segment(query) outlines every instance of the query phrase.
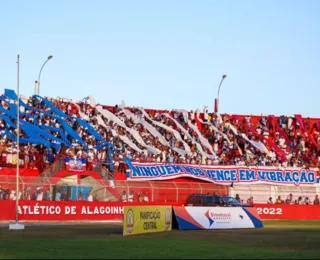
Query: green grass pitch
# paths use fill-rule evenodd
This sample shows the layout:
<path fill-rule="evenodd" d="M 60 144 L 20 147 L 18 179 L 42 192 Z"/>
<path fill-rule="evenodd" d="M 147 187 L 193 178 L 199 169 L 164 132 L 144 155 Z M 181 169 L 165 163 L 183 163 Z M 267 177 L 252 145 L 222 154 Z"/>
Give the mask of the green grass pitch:
<path fill-rule="evenodd" d="M 218 258 L 237 259 L 278 259 L 282 258 L 289 259 L 320 259 L 320 221 L 264 221 L 264 229 L 228 230 L 183 231 L 175 230 L 168 232 L 122 237 L 122 226 L 112 226 L 108 224 L 44 226 L 27 226 L 25 230 L 8 230 L 8 228 L 0 228 L 0 259 L 107 259 L 199 259 L 203 258 L 210 259 Z"/>

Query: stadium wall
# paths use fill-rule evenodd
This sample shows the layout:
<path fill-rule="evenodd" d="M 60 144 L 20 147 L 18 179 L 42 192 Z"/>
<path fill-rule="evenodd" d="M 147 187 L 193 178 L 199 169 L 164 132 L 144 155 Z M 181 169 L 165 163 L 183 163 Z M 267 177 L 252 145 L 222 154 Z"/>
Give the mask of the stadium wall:
<path fill-rule="evenodd" d="M 48 221 L 56 222 L 77 221 L 119 221 L 123 220 L 124 206 L 131 205 L 131 206 L 154 205 L 164 205 L 181 206 L 181 203 L 155 203 L 151 202 L 145 203 L 112 202 L 86 202 L 58 201 L 60 202 L 52 201 L 19 201 L 19 220 L 22 221 L 34 222 L 41 221 L 47 222 Z M 15 201 L 6 200 L 0 201 L 0 207 L 5 210 L 0 210 L 0 221 L 5 222 L 15 221 Z"/>
<path fill-rule="evenodd" d="M 320 205 L 299 205 L 277 204 L 255 204 L 254 207 L 256 207 L 258 213 L 261 219 L 266 220 L 320 220 Z"/>
<path fill-rule="evenodd" d="M 124 206 L 161 205 L 184 206 L 180 203 L 139 203 L 117 202 L 88 202 L 62 201 L 58 202 L 52 201 L 19 201 L 19 207 L 20 211 L 19 218 L 20 221 L 32 222 L 36 222 L 40 221 L 45 222 L 56 222 L 79 221 L 83 222 L 98 221 L 119 221 L 123 220 Z M 320 206 L 308 205 L 296 205 L 274 204 L 270 205 L 266 204 L 255 204 L 255 206 L 259 215 L 262 220 L 320 220 Z M 15 220 L 15 201 L 5 200 L 0 201 L 0 206 L 2 209 L 0 212 L 0 222 L 11 222 Z"/>
<path fill-rule="evenodd" d="M 20 168 L 19 171 L 20 176 L 35 176 L 33 177 L 39 176 L 39 170 L 37 169 L 26 169 Z M 15 176 L 16 174 L 16 168 L 12 168 L 0 167 L 0 175 L 11 175 Z"/>

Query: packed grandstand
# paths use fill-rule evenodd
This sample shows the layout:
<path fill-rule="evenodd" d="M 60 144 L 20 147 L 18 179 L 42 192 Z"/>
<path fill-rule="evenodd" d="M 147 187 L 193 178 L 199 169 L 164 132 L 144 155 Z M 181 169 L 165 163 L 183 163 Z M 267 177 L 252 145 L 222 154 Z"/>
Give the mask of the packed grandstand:
<path fill-rule="evenodd" d="M 232 115 L 207 112 L 207 107 L 190 111 L 176 108 L 170 111 L 146 109 L 139 107 L 127 107 L 124 103 L 113 106 L 97 105 L 93 97 L 88 97 L 79 102 L 66 98 L 49 98 L 35 95 L 31 97 L 20 97 L 20 114 L 19 153 L 17 157 L 17 96 L 14 91 L 6 89 L 4 94 L 0 96 L 0 131 L 1 139 L 0 150 L 1 158 L 0 165 L 1 169 L 15 168 L 18 163 L 21 169 L 37 171 L 32 180 L 25 181 L 25 186 L 19 195 L 20 199 L 57 200 L 67 199 L 67 191 L 57 190 L 52 194 L 49 178 L 56 179 L 62 188 L 61 180 L 64 176 L 58 172 L 75 168 L 99 179 L 109 192 L 116 187 L 117 191 L 113 196 L 114 200 L 130 201 L 137 200 L 141 202 L 155 199 L 154 195 L 150 198 L 155 186 L 159 197 L 167 197 L 167 192 L 161 193 L 161 185 L 148 184 L 147 188 L 129 188 L 127 183 L 124 190 L 119 183 L 124 183 L 131 163 L 162 164 L 181 164 L 211 166 L 257 167 L 283 169 L 289 168 L 316 169 L 320 167 L 320 119 L 312 118 L 304 118 L 300 115 L 288 116 L 272 116 Z M 309 189 L 307 193 L 300 187 L 296 192 L 283 187 L 268 192 L 261 196 L 260 203 L 273 202 L 282 203 L 319 204 L 319 200 L 313 198 L 317 192 L 317 188 Z M 2 176 L 1 193 L 0 199 L 15 199 L 14 186 Z M 78 200 L 97 200 L 108 197 L 102 195 L 95 188 L 76 196 Z M 226 188 L 219 185 L 206 186 L 203 182 L 187 179 L 193 186 L 202 185 L 201 192 L 212 192 L 219 188 L 221 192 L 226 192 Z M 246 201 L 252 203 L 254 192 L 248 193 L 249 188 L 243 193 Z M 188 189 L 182 197 L 185 199 L 192 189 Z M 167 187 L 173 184 L 168 180 Z M 295 199 L 288 193 L 294 193 Z M 259 193 L 264 193 L 263 187 Z"/>

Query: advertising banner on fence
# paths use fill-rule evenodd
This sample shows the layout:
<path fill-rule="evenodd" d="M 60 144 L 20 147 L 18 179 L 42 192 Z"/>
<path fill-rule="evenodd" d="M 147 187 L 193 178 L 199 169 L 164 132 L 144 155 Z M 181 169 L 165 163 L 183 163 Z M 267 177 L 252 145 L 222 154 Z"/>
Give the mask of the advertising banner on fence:
<path fill-rule="evenodd" d="M 131 235 L 138 234 L 159 232 L 170 231 L 172 230 L 172 206 L 124 206 L 124 214 L 123 235 Z"/>
<path fill-rule="evenodd" d="M 183 230 L 206 229 L 227 229 L 250 228 L 259 228 L 264 227 L 255 208 L 229 207 L 183 207 L 177 206 L 173 208 L 174 212 L 179 228 Z"/>
<path fill-rule="evenodd" d="M 91 202 L 69 201 L 62 201 L 58 202 L 52 201 L 20 201 L 20 210 L 19 219 L 22 221 L 84 221 L 122 221 L 124 217 L 124 206 L 141 206 L 141 203 L 117 202 Z M 290 220 L 320 220 L 320 205 L 298 205 L 276 204 L 254 204 L 255 207 L 261 220 L 273 219 Z M 15 220 L 15 201 L 11 200 L 0 200 L 0 221 L 6 221 L 6 222 Z M 181 206 L 181 203 L 160 203 L 163 205 Z M 145 203 L 142 205 L 159 205 L 159 203 L 153 203 L 151 202 L 147 204 Z"/>
<path fill-rule="evenodd" d="M 254 204 L 261 219 L 266 220 L 268 219 L 273 220 L 320 220 L 320 205 L 299 205 L 277 204 Z"/>
<path fill-rule="evenodd" d="M 257 167 L 223 166 L 211 166 L 207 165 L 203 166 L 184 164 L 170 164 L 160 163 L 154 164 L 132 162 L 128 171 L 127 172 L 127 181 L 158 180 L 164 180 L 182 177 L 190 177 L 218 184 L 229 184 L 233 183 L 242 184 L 264 183 L 282 185 L 295 185 L 308 186 L 320 183 L 320 178 L 318 170 L 298 168 L 289 168 L 281 169 L 274 167 Z"/>
<path fill-rule="evenodd" d="M 124 207 L 128 205 L 132 206 L 135 205 L 141 205 L 141 203 L 117 202 L 91 202 L 69 201 L 19 201 L 19 219 L 23 221 L 110 221 L 123 220 Z M 0 200 L 0 221 L 9 221 L 15 219 L 15 201 L 11 200 Z M 150 202 L 148 203 L 144 203 L 144 205 L 159 205 L 159 203 L 154 203 Z M 166 206 L 166 203 L 162 204 Z"/>

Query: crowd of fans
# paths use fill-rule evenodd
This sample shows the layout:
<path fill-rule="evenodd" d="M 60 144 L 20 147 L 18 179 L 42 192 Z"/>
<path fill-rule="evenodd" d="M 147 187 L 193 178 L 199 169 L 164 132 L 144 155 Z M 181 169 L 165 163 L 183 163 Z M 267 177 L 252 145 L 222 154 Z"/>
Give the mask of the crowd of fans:
<path fill-rule="evenodd" d="M 18 199 L 21 200 L 49 201 L 68 201 L 72 200 L 70 196 L 67 191 L 57 187 L 54 193 L 49 187 L 37 187 L 34 191 L 31 187 L 27 186 L 26 188 L 22 189 L 19 193 Z M 119 200 L 123 202 L 149 202 L 148 192 L 144 191 L 139 192 L 135 193 L 131 190 L 127 195 L 127 191 L 123 191 Z M 11 190 L 7 188 L 0 187 L 0 200 L 16 200 L 17 195 L 15 190 Z M 82 201 L 88 201 L 90 202 L 98 200 L 96 196 L 91 192 L 85 196 L 81 191 L 78 195 L 75 200 Z"/>
<path fill-rule="evenodd" d="M 315 195 L 315 197 L 313 201 L 308 198 L 310 197 L 304 196 L 300 196 L 296 199 L 294 201 L 292 193 L 291 195 L 290 193 L 284 201 L 281 197 L 282 196 L 278 196 L 276 200 L 274 202 L 271 196 L 266 203 L 268 204 L 285 204 L 306 205 L 319 205 L 320 203 L 318 195 Z"/>
<path fill-rule="evenodd" d="M 148 192 L 138 192 L 136 195 L 133 191 L 129 191 L 128 195 L 126 191 L 123 191 L 121 195 L 121 201 L 124 202 L 149 202 L 149 199 Z"/>
<path fill-rule="evenodd" d="M 150 162 L 183 163 L 209 165 L 267 166 L 284 167 L 320 167 L 320 120 L 306 118 L 300 120 L 296 117 L 252 116 L 242 116 L 213 113 L 209 113 L 206 106 L 202 111 L 198 110 L 189 112 L 182 110 L 163 111 L 159 110 L 146 110 L 135 107 L 127 107 L 123 104 L 112 107 L 100 106 L 84 101 L 76 103 L 70 100 L 59 98 L 44 98 L 52 103 L 54 107 L 60 110 L 69 117 L 63 119 L 72 130 L 76 132 L 81 140 L 74 138 L 61 124 L 55 111 L 41 98 L 30 97 L 23 100 L 30 109 L 20 104 L 20 121 L 24 121 L 40 127 L 44 126 L 48 127 L 46 131 L 55 137 L 62 139 L 64 134 L 70 143 L 69 147 L 62 145 L 58 151 L 53 145 L 49 150 L 43 144 L 21 143 L 19 149 L 19 153 L 17 157 L 17 144 L 6 132 L 17 135 L 16 121 L 12 114 L 6 114 L 0 109 L 0 167 L 13 167 L 18 164 L 22 167 L 30 169 L 37 169 L 41 172 L 54 163 L 55 159 L 63 156 L 75 158 L 85 158 L 87 170 L 92 170 L 94 162 L 101 161 L 110 171 L 124 173 L 127 168 L 125 157 L 134 162 Z M 113 144 L 117 151 L 112 153 L 112 161 L 107 146 L 98 149 L 94 148 L 101 145 L 101 141 L 97 140 L 90 130 L 79 123 L 75 118 L 81 118 L 88 122 L 103 139 Z M 15 113 L 11 106 L 14 102 L 4 95 L 0 95 L 0 107 Z M 16 194 L 1 188 L 0 197 L 2 199 L 16 196 Z M 135 197 L 135 201 L 144 201 L 149 197 L 142 193 Z M 28 134 L 21 129 L 19 133 L 20 138 L 28 138 Z M 25 191 L 20 196 L 25 199 L 34 196 Z M 132 195 L 128 193 L 125 200 L 130 201 Z M 63 131 L 51 131 L 49 128 L 61 129 Z M 58 142 L 41 136 L 52 143 Z M 13 124 L 7 122 L 4 116 L 10 119 Z M 46 191 L 41 197 L 47 198 Z M 108 111 L 104 114 L 102 108 Z M 298 199 L 298 204 L 303 203 Z"/>
<path fill-rule="evenodd" d="M 55 192 L 54 192 L 48 188 L 42 187 L 38 187 L 33 191 L 31 187 L 27 187 L 20 191 L 19 192 L 19 199 L 24 200 L 47 201 L 68 201 L 73 200 L 68 196 L 67 192 L 58 187 Z M 276 204 L 299 205 L 320 205 L 319 195 L 315 195 L 313 201 L 307 196 L 300 196 L 294 199 L 292 194 L 289 194 L 284 201 L 279 195 L 274 202 L 271 196 L 266 203 L 269 204 Z M 127 193 L 124 189 L 118 201 L 125 202 L 150 202 L 148 192 L 142 191 L 136 193 L 132 190 Z M 15 190 L 5 189 L 0 186 L 0 200 L 16 200 L 17 195 Z M 86 197 L 80 192 L 75 200 L 82 201 L 90 201 L 88 202 L 99 201 L 91 191 Z M 238 202 L 243 204 L 246 203 L 250 205 L 254 205 L 254 199 L 251 195 L 246 201 L 244 199 L 240 198 L 239 194 L 236 194 L 235 198 Z"/>
<path fill-rule="evenodd" d="M 62 189 L 58 187 L 55 191 L 55 192 L 48 187 L 38 187 L 35 189 L 33 189 L 29 186 L 19 191 L 18 199 L 20 200 L 24 200 L 47 201 L 68 201 L 72 200 L 70 196 L 70 194 L 68 194 L 66 190 L 62 190 Z M 13 189 L 11 190 L 7 188 L 4 188 L 0 186 L 0 200 L 16 200 L 17 196 L 17 192 Z M 81 201 L 93 201 L 97 200 L 92 192 L 90 192 L 85 198 L 82 192 L 79 192 L 78 197 L 77 195 L 76 200 Z"/>
<path fill-rule="evenodd" d="M 281 196 L 278 196 L 276 200 L 274 202 L 272 197 L 269 197 L 269 198 L 266 203 L 269 204 L 278 204 L 297 205 L 320 205 L 320 201 L 318 195 L 315 195 L 315 197 L 313 201 L 308 198 L 310 197 L 306 196 L 300 196 L 296 199 L 294 199 L 292 194 L 289 194 L 285 200 L 282 199 Z M 246 203 L 250 205 L 252 205 L 254 204 L 254 200 L 252 196 L 251 196 L 247 199 Z M 240 198 L 239 194 L 236 194 L 235 199 L 240 203 L 245 203 L 245 201 L 244 200 Z"/>
<path fill-rule="evenodd" d="M 222 165 L 237 165 L 291 167 L 320 167 L 320 151 L 316 145 L 320 145 L 320 124 L 310 119 L 303 119 L 303 128 L 294 117 L 279 116 L 279 118 L 262 116 L 258 117 L 229 115 L 220 115 L 216 113 L 211 113 L 205 108 L 201 114 L 199 110 L 187 112 L 187 119 L 183 111 L 161 111 L 149 110 L 145 111 L 138 108 L 126 108 L 131 114 L 124 113 L 122 106 L 104 107 L 114 114 L 124 125 L 115 120 L 108 119 L 93 106 L 84 102 L 76 104 L 59 99 L 46 98 L 56 107 L 69 116 L 78 117 L 85 115 L 93 128 L 106 140 L 114 145 L 121 153 L 114 153 L 112 160 L 116 172 L 125 172 L 124 156 L 135 162 L 159 162 Z M 52 164 L 57 154 L 63 154 L 70 157 L 81 158 L 86 158 L 90 169 L 94 159 L 106 162 L 110 162 L 107 146 L 97 151 L 93 148 L 99 143 L 89 131 L 72 118 L 64 119 L 87 145 L 86 149 L 81 142 L 66 134 L 71 144 L 70 147 L 64 147 L 58 152 L 53 147 L 49 150 L 42 145 L 30 144 L 21 144 L 19 158 L 15 157 L 17 150 L 16 143 L 9 140 L 7 134 L 0 139 L 1 166 L 8 167 L 13 166 L 19 163 L 22 167 L 42 169 Z M 30 107 L 38 109 L 39 113 L 19 106 L 24 115 L 20 119 L 28 122 L 46 126 L 60 128 L 60 123 L 56 118 L 46 115 L 40 111 L 53 113 L 40 98 L 30 97 L 26 102 Z M 16 134 L 16 129 L 0 118 L 0 132 L 5 130 Z M 2 94 L 1 107 L 9 109 L 9 100 Z M 260 142 L 269 150 L 267 152 L 258 148 L 249 141 Z M 149 125 L 158 132 L 156 136 L 146 125 Z M 54 137 L 62 138 L 59 132 L 53 132 Z M 20 137 L 28 137 L 21 129 Z M 204 144 L 203 137 L 207 140 L 210 146 Z M 286 157 L 280 156 L 279 150 L 284 153 Z M 132 130 L 139 134 L 138 138 L 133 134 Z M 274 144 L 279 149 L 275 150 Z M 242 136 L 246 134 L 247 139 Z M 159 136 L 165 139 L 160 140 Z M 129 140 L 130 144 L 124 141 Z M 309 138 L 313 138 L 314 142 Z"/>

